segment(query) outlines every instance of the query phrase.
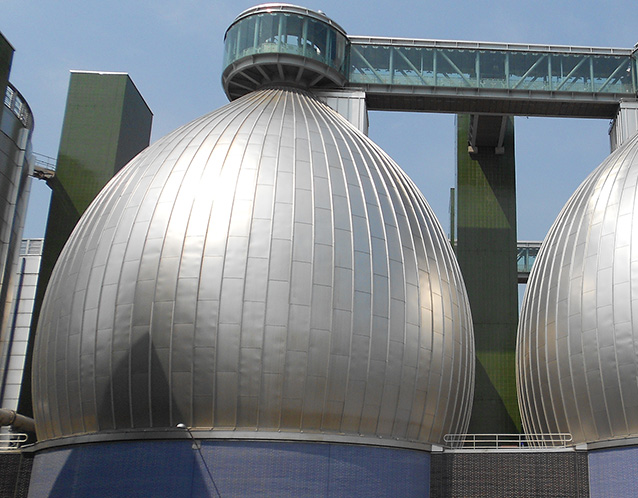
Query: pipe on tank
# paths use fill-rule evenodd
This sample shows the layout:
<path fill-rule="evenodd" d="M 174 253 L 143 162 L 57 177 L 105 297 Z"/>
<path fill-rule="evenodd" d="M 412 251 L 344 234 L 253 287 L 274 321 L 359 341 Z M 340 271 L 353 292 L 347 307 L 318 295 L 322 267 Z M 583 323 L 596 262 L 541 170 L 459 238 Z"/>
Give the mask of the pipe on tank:
<path fill-rule="evenodd" d="M 34 419 L 17 413 L 15 410 L 5 409 L 0 408 L 0 426 L 11 426 L 15 429 L 27 432 L 35 433 L 35 424 Z"/>

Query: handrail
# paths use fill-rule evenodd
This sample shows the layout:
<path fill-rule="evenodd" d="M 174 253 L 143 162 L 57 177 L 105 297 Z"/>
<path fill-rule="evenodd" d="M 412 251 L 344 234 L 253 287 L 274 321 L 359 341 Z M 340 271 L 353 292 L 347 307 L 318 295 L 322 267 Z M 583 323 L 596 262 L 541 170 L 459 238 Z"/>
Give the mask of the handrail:
<path fill-rule="evenodd" d="M 572 441 L 572 437 L 570 433 L 540 433 L 536 434 L 445 434 L 444 441 L 450 448 L 457 449 L 505 449 L 525 449 L 542 447 L 543 448 L 563 448 L 569 445 Z"/>
<path fill-rule="evenodd" d="M 24 433 L 6 432 L 0 432 L 0 451 L 18 451 L 23 443 L 25 443 L 28 439 L 28 434 Z"/>

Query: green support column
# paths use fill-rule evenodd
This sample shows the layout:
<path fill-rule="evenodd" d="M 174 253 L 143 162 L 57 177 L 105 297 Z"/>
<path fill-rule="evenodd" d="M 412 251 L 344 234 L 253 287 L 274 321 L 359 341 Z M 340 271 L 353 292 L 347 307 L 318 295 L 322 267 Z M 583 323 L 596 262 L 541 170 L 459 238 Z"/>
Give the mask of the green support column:
<path fill-rule="evenodd" d="M 473 318 L 476 349 L 476 380 L 473 409 L 469 429 L 470 433 L 518 433 L 521 429 L 516 393 L 515 372 L 515 350 L 518 314 L 518 291 L 516 260 L 517 241 L 516 220 L 516 196 L 513 118 L 509 117 L 502 121 L 504 127 L 491 134 L 500 137 L 500 148 L 478 144 L 477 152 L 470 154 L 468 150 L 468 139 L 470 131 L 470 115 L 458 115 L 457 120 L 457 161 L 456 252 L 468 292 Z M 479 119 L 473 126 L 481 125 Z"/>
<path fill-rule="evenodd" d="M 48 181 L 52 193 L 30 333 L 30 337 L 20 398 L 19 412 L 31 416 L 31 387 L 30 378 L 32 351 L 40 310 L 48 282 L 59 254 L 80 217 L 107 182 L 125 165 L 149 144 L 153 114 L 128 75 L 129 74 L 73 71 L 71 75 L 60 144 L 57 160 L 55 177 Z"/>

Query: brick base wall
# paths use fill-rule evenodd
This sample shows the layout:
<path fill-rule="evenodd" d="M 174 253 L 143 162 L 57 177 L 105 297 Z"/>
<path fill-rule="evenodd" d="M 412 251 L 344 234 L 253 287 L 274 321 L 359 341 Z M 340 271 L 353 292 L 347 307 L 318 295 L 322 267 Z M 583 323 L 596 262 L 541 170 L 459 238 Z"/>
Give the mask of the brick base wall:
<path fill-rule="evenodd" d="M 28 494 L 31 471 L 33 460 L 33 455 L 29 454 L 11 453 L 0 453 L 0 497 L 7 498 L 26 498 Z"/>
<path fill-rule="evenodd" d="M 432 498 L 481 497 L 489 498 L 523 496 L 527 498 L 536 498 L 547 497 L 584 498 L 589 497 L 588 482 L 588 464 L 586 452 L 506 453 L 485 452 L 467 453 L 447 452 L 449 453 L 431 453 L 431 494 Z"/>

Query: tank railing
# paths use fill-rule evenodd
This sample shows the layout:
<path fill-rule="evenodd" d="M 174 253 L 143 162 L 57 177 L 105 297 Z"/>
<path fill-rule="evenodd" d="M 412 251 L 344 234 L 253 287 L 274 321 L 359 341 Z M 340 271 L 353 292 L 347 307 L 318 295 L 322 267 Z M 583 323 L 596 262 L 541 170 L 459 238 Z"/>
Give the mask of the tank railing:
<path fill-rule="evenodd" d="M 28 436 L 26 433 L 4 432 L 0 432 L 0 452 L 18 451 L 22 445 L 24 443 L 28 440 Z"/>
<path fill-rule="evenodd" d="M 4 99 L 4 105 L 8 108 L 18 117 L 25 127 L 31 129 L 33 125 L 33 120 L 31 111 L 26 101 L 12 84 L 10 82 L 7 86 Z"/>
<path fill-rule="evenodd" d="M 518 449 L 541 448 L 564 448 L 571 444 L 572 440 L 571 434 L 567 433 L 541 433 L 537 434 L 447 434 L 443 437 L 447 447 L 454 449 Z"/>

